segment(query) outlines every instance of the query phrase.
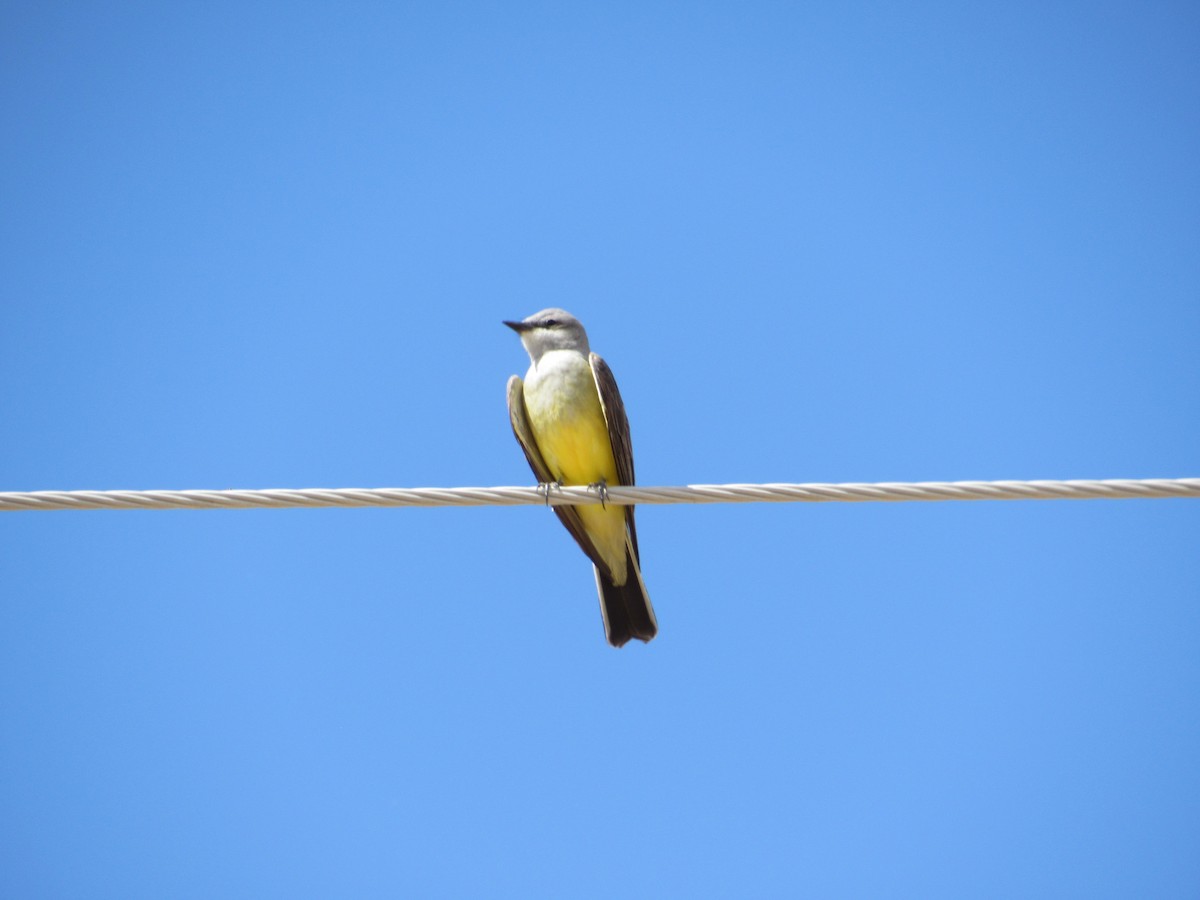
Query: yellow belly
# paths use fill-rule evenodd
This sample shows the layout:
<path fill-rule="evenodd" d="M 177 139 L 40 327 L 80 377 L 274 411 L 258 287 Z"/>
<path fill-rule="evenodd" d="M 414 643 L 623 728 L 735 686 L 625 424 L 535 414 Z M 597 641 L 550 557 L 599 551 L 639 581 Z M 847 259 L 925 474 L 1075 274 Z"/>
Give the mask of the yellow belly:
<path fill-rule="evenodd" d="M 580 355 L 577 363 L 572 359 L 550 372 L 529 373 L 524 390 L 529 422 L 544 460 L 555 477 L 564 485 L 618 484 L 616 465 L 603 412 L 590 367 Z M 626 577 L 626 534 L 624 510 L 619 506 L 576 506 L 585 529 L 608 566 L 616 584 L 624 584 Z"/>

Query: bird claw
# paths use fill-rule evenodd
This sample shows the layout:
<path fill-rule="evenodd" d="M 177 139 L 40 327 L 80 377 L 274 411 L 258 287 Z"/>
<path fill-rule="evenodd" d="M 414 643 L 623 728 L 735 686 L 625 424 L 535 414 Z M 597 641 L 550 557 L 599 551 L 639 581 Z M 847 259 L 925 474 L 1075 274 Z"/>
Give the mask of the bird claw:
<path fill-rule="evenodd" d="M 606 479 L 603 478 L 598 481 L 590 484 L 587 487 L 589 491 L 593 490 L 597 492 L 601 503 L 602 509 L 606 509 L 606 502 L 609 494 Z"/>
<path fill-rule="evenodd" d="M 539 482 L 536 489 L 543 497 L 547 507 L 550 506 L 550 495 L 552 490 L 561 489 L 562 485 L 558 480 L 553 482 Z"/>

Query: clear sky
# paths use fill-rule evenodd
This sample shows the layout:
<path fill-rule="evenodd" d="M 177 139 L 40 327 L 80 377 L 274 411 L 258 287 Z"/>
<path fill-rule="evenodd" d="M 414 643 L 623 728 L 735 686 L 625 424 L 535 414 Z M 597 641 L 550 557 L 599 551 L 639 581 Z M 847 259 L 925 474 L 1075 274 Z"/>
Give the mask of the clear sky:
<path fill-rule="evenodd" d="M 559 305 L 578 315 L 622 385 L 643 483 L 1200 476 L 1200 11 L 1186 3 L 497 3 L 4 3 L 0 16 L 0 490 L 499 485 L 532 483 L 504 412 L 504 381 L 528 360 L 503 320 Z M 0 895 L 25 898 L 520 896 L 1197 897 L 1200 881 L 1200 500 L 643 507 L 638 515 L 644 572 L 662 629 L 656 642 L 615 651 L 604 643 L 590 566 L 547 509 L 0 513 Z"/>

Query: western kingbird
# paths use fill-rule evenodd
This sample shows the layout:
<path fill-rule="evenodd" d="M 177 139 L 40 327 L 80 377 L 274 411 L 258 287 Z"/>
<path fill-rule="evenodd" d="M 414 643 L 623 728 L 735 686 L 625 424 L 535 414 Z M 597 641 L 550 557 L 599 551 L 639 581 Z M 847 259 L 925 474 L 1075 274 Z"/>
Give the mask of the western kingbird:
<path fill-rule="evenodd" d="M 576 318 L 561 309 L 546 309 L 520 321 L 503 322 L 517 332 L 532 361 L 524 381 L 514 374 L 507 383 L 507 400 L 512 428 L 539 483 L 547 485 L 589 485 L 603 491 L 609 485 L 634 485 L 634 468 L 628 419 L 612 372 L 602 358 L 591 352 L 584 328 Z M 593 563 L 606 637 L 611 646 L 620 647 L 632 637 L 647 642 L 657 634 L 657 622 L 641 576 L 633 506 L 554 506 L 555 513 Z"/>

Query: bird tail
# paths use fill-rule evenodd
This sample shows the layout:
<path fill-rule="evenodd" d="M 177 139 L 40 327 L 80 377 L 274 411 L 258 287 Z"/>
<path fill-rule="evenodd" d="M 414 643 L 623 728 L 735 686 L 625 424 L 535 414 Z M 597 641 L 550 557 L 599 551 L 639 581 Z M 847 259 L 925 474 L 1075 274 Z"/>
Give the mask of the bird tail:
<path fill-rule="evenodd" d="M 610 645 L 620 648 L 633 637 L 647 643 L 657 635 L 657 621 L 643 581 L 636 556 L 627 550 L 627 576 L 625 585 L 617 586 L 597 567 L 595 573 L 606 637 Z"/>

